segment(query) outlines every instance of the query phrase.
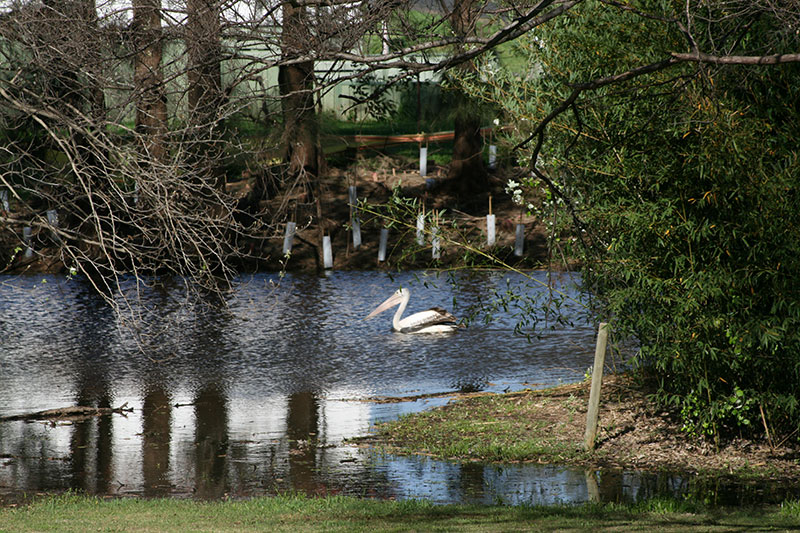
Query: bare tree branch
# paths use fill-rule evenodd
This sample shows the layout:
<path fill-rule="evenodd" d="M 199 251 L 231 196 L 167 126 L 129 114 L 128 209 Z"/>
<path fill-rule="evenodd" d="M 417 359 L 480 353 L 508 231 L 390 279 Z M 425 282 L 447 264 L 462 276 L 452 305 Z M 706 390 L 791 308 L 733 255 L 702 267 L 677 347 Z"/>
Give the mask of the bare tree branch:
<path fill-rule="evenodd" d="M 776 65 L 800 62 L 800 53 L 782 54 L 759 56 L 719 56 L 711 55 L 699 52 L 693 53 L 680 53 L 674 52 L 671 54 L 674 59 L 684 62 L 692 62 L 722 65 Z"/>

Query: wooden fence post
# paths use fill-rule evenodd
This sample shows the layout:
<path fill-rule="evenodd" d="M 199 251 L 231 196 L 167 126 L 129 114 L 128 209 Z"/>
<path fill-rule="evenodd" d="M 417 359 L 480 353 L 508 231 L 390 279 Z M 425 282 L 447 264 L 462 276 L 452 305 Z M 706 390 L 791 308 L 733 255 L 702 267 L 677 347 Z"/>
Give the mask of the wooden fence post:
<path fill-rule="evenodd" d="M 600 396 L 608 334 L 608 324 L 602 321 L 599 325 L 593 369 L 588 410 L 584 445 L 586 450 L 590 450 L 594 449 L 597 430 Z"/>

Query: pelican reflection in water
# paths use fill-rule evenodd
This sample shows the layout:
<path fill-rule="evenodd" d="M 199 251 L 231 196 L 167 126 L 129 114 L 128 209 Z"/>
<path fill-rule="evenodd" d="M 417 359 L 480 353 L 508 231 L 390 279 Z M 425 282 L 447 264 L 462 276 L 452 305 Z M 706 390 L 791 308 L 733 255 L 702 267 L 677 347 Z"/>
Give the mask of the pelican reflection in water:
<path fill-rule="evenodd" d="M 410 298 L 410 291 L 406 288 L 401 288 L 369 314 L 365 319 L 370 319 L 388 309 L 399 304 L 392 321 L 392 331 L 403 333 L 448 333 L 456 331 L 459 327 L 456 317 L 441 308 L 435 307 L 428 310 L 415 313 L 405 318 L 401 318 L 406 308 Z"/>

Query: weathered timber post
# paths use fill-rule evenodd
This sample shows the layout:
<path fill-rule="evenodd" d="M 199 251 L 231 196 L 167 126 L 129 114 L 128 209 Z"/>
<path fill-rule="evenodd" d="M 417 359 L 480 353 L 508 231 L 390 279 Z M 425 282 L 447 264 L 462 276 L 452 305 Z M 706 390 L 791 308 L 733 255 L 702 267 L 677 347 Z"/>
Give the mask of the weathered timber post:
<path fill-rule="evenodd" d="M 599 325 L 591 384 L 589 402 L 587 414 L 587 422 L 585 436 L 585 449 L 590 450 L 594 449 L 597 430 L 600 397 L 602 382 L 604 365 L 608 334 L 608 324 L 602 321 Z"/>

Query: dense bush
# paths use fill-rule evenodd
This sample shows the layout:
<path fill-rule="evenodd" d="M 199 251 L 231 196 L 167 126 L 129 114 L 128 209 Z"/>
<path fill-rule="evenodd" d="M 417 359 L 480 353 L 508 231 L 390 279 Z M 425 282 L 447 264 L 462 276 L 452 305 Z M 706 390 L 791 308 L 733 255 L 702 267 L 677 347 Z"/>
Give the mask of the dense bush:
<path fill-rule="evenodd" d="M 800 133 L 796 103 L 800 101 L 800 69 L 795 64 L 775 67 L 718 67 L 691 63 L 673 67 L 587 93 L 552 123 L 538 163 L 575 209 L 574 222 L 588 245 L 574 252 L 583 255 L 585 279 L 604 318 L 611 320 L 618 335 L 637 340 L 636 368 L 658 383 L 656 398 L 682 415 L 687 431 L 710 436 L 769 431 L 790 436 L 800 425 L 800 212 L 796 209 L 800 171 L 796 141 Z M 525 136 L 525 124 L 535 124 L 570 93 L 575 83 L 600 78 L 670 57 L 670 50 L 685 50 L 684 36 L 671 21 L 670 2 L 663 3 L 662 17 L 639 17 L 635 8 L 659 12 L 652 2 L 634 2 L 633 9 L 621 12 L 598 3 L 587 3 L 519 48 L 544 70 L 540 78 L 524 80 L 513 72 L 496 73 L 492 86 L 473 88 L 505 106 L 509 119 L 519 125 L 514 142 Z M 739 43 L 726 42 L 730 49 L 756 52 L 766 40 L 774 47 L 784 35 L 782 25 L 765 12 L 751 19 L 697 18 L 696 34 L 709 38 L 699 46 L 709 48 L 715 35 L 736 30 Z M 731 27 L 721 28 L 709 21 L 723 21 Z M 527 187 L 540 187 L 538 180 L 530 180 Z"/>

